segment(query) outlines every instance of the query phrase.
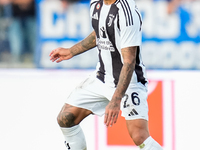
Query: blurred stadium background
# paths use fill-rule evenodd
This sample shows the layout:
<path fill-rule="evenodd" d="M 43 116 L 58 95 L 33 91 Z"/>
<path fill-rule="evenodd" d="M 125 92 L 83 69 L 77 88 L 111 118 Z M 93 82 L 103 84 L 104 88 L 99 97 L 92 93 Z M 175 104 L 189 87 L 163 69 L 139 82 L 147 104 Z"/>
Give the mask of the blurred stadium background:
<path fill-rule="evenodd" d="M 67 149 L 64 147 L 62 134 L 56 122 L 56 117 L 66 98 L 70 91 L 85 77 L 94 70 L 97 60 L 96 50 L 85 53 L 70 60 L 57 64 L 49 61 L 49 52 L 56 47 L 68 47 L 81 40 L 89 34 L 92 30 L 90 23 L 89 10 L 89 0 L 0 0 L 0 89 L 1 93 L 0 106 L 0 117 L 1 121 L 0 128 L 0 149 L 5 150 L 17 149 L 24 150 L 38 150 L 47 149 L 52 150 L 57 149 L 62 150 Z M 143 19 L 143 56 L 144 62 L 147 68 L 147 74 L 150 80 L 149 89 L 149 96 L 148 100 L 150 109 L 149 114 L 150 120 L 149 125 L 152 136 L 163 146 L 164 150 L 180 150 L 197 149 L 200 122 L 198 118 L 200 101 L 199 102 L 200 70 L 200 0 L 136 0 L 137 5 L 141 12 Z M 85 120 L 81 124 L 85 132 L 88 146 L 88 150 L 116 150 L 123 149 L 130 150 L 137 149 L 130 140 L 125 129 L 124 120 L 120 117 L 117 124 L 112 128 L 106 129 L 104 125 L 101 117 L 91 116 Z"/>

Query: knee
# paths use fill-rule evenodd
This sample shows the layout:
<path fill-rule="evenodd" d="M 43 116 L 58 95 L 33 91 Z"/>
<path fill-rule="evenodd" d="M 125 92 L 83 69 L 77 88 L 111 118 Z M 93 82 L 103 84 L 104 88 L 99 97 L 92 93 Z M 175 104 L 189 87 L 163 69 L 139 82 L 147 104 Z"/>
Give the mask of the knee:
<path fill-rule="evenodd" d="M 58 116 L 57 117 L 57 121 L 60 127 L 71 127 L 75 125 L 74 120 L 75 122 L 75 115 L 73 113 L 67 112 L 60 112 Z"/>
<path fill-rule="evenodd" d="M 93 112 L 89 111 L 91 110 L 87 110 L 82 108 L 75 107 L 68 104 L 65 104 L 62 109 L 57 118 L 57 121 L 61 128 L 62 127 L 71 127 L 77 125 L 86 117 Z"/>
<path fill-rule="evenodd" d="M 149 135 L 147 135 L 149 134 L 141 131 L 138 132 L 136 132 L 131 135 L 131 137 L 134 143 L 138 146 L 142 144 L 146 139 Z"/>

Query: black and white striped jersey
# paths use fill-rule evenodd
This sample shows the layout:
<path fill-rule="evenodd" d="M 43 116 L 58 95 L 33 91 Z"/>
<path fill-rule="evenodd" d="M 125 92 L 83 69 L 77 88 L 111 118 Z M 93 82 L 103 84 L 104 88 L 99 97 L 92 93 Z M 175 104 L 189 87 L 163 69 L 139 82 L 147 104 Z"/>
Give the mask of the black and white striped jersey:
<path fill-rule="evenodd" d="M 99 61 L 97 65 L 97 78 L 109 86 L 116 87 L 123 64 L 123 59 L 121 53 L 121 49 L 127 47 L 136 46 L 138 47 L 137 52 L 136 64 L 132 79 L 130 84 L 140 82 L 144 85 L 147 81 L 145 73 L 145 68 L 142 62 L 141 53 L 141 44 L 142 32 L 141 30 L 142 22 L 140 13 L 139 13 L 134 0 L 116 0 L 116 2 L 111 5 L 104 4 L 103 0 L 91 0 L 90 7 L 90 14 L 92 22 L 92 26 L 96 34 L 96 42 L 99 53 Z"/>

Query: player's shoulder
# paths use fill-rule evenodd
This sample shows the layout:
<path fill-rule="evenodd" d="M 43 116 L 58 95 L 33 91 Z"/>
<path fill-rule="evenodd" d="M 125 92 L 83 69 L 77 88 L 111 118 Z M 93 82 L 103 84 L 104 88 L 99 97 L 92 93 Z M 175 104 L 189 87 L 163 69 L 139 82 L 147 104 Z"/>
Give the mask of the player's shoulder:
<path fill-rule="evenodd" d="M 135 1 L 133 0 L 118 0 L 114 3 L 116 4 L 118 8 L 125 9 L 135 9 Z"/>
<path fill-rule="evenodd" d="M 100 1 L 102 0 L 91 0 L 90 3 L 90 7 L 94 5 Z"/>

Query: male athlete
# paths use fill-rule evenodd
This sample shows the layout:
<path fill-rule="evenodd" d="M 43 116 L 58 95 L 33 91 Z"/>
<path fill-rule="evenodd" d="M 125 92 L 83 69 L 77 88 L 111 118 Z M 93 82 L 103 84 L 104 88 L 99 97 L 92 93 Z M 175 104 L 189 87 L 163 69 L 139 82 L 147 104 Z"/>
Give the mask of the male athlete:
<path fill-rule="evenodd" d="M 104 122 L 106 126 L 111 126 L 117 122 L 118 115 L 121 107 L 123 117 L 125 117 L 128 131 L 134 143 L 142 150 L 162 150 L 162 147 L 149 135 L 148 124 L 147 86 L 148 82 L 145 75 L 145 68 L 142 61 L 141 52 L 141 40 L 142 30 L 141 32 L 142 21 L 134 0 L 91 0 L 90 7 L 90 13 L 92 21 L 92 26 L 94 30 L 90 35 L 80 42 L 69 48 L 58 48 L 53 50 L 50 54 L 50 60 L 58 62 L 72 58 L 72 57 L 87 51 L 97 46 L 99 57 L 99 61 L 97 65 L 95 73 L 91 75 L 83 82 L 71 93 L 59 114 L 57 119 L 65 138 L 66 147 L 71 150 L 85 150 L 87 149 L 84 135 L 79 124 L 84 118 L 91 114 L 102 116 L 105 113 Z"/>

